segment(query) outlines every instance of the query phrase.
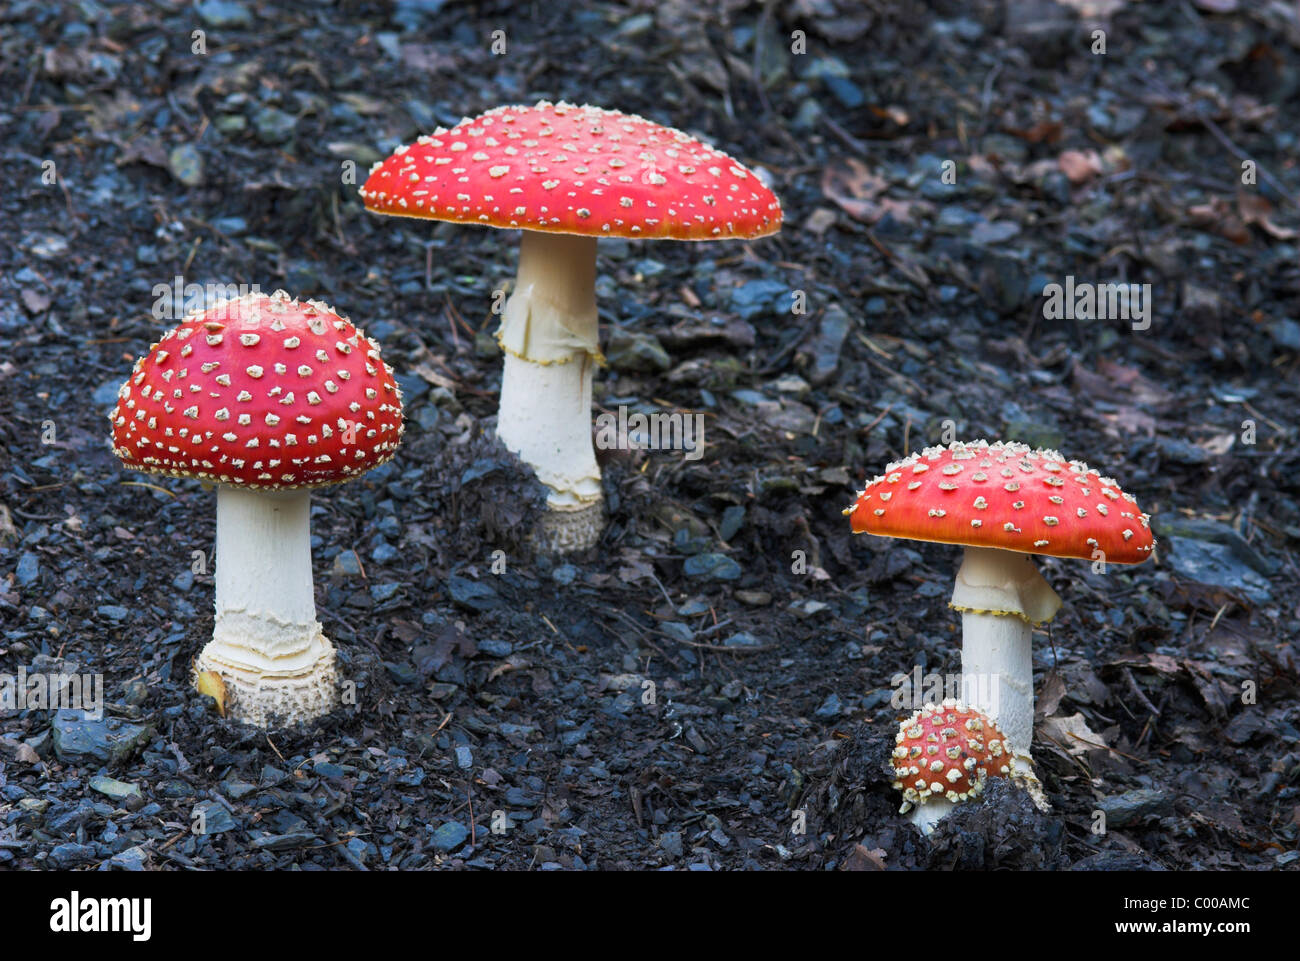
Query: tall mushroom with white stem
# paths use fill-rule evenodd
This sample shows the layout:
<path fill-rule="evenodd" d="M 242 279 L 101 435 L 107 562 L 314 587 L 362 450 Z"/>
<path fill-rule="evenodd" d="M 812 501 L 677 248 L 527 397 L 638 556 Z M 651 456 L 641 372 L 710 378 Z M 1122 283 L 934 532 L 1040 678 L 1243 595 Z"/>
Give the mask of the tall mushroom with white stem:
<path fill-rule="evenodd" d="M 531 466 L 547 490 L 547 510 L 536 539 L 544 551 L 561 553 L 592 547 L 605 526 L 601 476 L 593 448 L 590 415 L 593 367 L 604 362 L 599 349 L 595 292 L 597 239 L 603 238 L 698 240 L 749 239 L 776 233 L 783 222 L 779 201 L 754 173 L 725 154 L 677 130 L 635 116 L 593 107 L 543 101 L 532 107 L 506 105 L 419 139 L 373 167 L 360 192 L 367 209 L 376 213 L 523 230 L 518 272 L 497 336 L 505 356 L 497 430 L 504 445 Z"/>
<path fill-rule="evenodd" d="M 1033 771 L 1031 752 L 1034 712 L 1032 629 L 1053 619 L 1062 602 L 1031 561 L 1031 554 L 1087 559 L 1101 565 L 1142 563 L 1155 546 L 1147 514 L 1141 513 L 1133 496 L 1122 491 L 1116 481 L 1058 453 L 1015 443 L 979 441 L 929 448 L 888 466 L 883 474 L 869 481 L 848 510 L 853 532 L 965 546 L 950 606 L 962 612 L 963 700 L 995 719 L 1016 759 L 1014 776 L 1026 785 L 1041 806 L 1047 805 Z M 928 832 L 954 803 L 941 795 L 916 806 L 912 820 Z"/>
<path fill-rule="evenodd" d="M 390 368 L 380 359 L 379 346 L 323 302 L 294 300 L 279 290 L 271 297 L 257 292 L 195 312 L 166 334 L 136 364 L 111 413 L 113 451 L 128 469 L 217 483 L 216 598 L 214 634 L 196 662 L 196 673 L 216 672 L 225 683 L 229 717 L 259 726 L 307 721 L 331 710 L 337 701 L 334 649 L 316 617 L 310 549 L 310 489 L 344 482 L 392 458 L 403 432 L 401 397 Z"/>

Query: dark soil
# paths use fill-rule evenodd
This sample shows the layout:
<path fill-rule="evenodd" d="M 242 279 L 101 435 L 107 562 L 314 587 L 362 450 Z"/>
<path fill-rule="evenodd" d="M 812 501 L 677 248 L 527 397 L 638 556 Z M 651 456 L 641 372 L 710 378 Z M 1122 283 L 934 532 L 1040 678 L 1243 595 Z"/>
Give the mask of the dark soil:
<path fill-rule="evenodd" d="M 1300 661 L 1299 244 L 1300 21 L 1294 4 L 1093 3 L 1105 16 L 1041 0 L 548 3 L 339 2 L 51 3 L 0 2 L 0 674 L 77 668 L 105 676 L 107 726 L 40 709 L 0 712 L 0 868 L 1080 868 L 1300 868 Z M 521 538 L 539 507 L 532 482 L 489 438 L 500 374 L 491 301 L 515 271 L 516 234 L 367 215 L 351 182 L 400 142 L 498 104 L 546 98 L 596 103 L 684 128 L 768 172 L 786 210 L 784 231 L 755 244 L 601 243 L 599 293 L 610 370 L 597 377 L 597 408 L 702 410 L 708 417 L 706 456 L 612 451 L 605 465 L 611 526 L 589 557 L 530 559 Z M 327 300 L 377 338 L 404 386 L 408 432 L 394 462 L 314 498 L 318 610 L 360 703 L 308 729 L 264 733 L 225 722 L 189 685 L 190 663 L 211 633 L 214 495 L 197 484 L 125 473 L 108 450 L 106 413 L 132 362 L 171 324 L 152 315 L 156 284 L 247 283 Z M 1053 813 L 1041 815 L 1020 790 L 1000 783 L 924 840 L 904 822 L 884 767 L 900 711 L 890 704 L 895 674 L 958 671 L 958 617 L 947 608 L 957 549 L 851 536 L 841 511 L 865 476 L 946 433 L 1049 445 L 1115 476 L 1152 516 L 1161 544 L 1156 562 L 1094 574 L 1089 563 L 1045 559 L 1040 566 L 1067 604 L 1036 648 L 1040 720 L 1034 750 Z M 1149 329 L 1123 319 L 1048 319 L 1043 288 L 1067 279 L 1151 285 Z"/>

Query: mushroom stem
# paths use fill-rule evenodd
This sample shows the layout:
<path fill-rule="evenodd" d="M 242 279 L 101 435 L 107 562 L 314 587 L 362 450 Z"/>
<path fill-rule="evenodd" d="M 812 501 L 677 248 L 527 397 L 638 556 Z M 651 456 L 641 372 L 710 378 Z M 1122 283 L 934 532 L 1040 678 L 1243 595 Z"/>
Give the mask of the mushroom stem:
<path fill-rule="evenodd" d="M 226 683 L 230 716 L 263 727 L 278 719 L 309 720 L 331 710 L 336 703 L 335 652 L 316 618 L 311 562 L 309 490 L 259 491 L 221 484 L 217 496 L 215 633 L 195 664 L 196 671 L 216 671 Z"/>
<path fill-rule="evenodd" d="M 595 364 L 601 362 L 595 294 L 596 238 L 523 231 L 515 290 L 506 304 L 497 338 L 505 354 L 497 432 L 506 447 L 532 467 L 548 492 L 549 517 L 543 524 L 551 550 L 583 550 L 595 542 L 603 526 L 601 475 L 595 458 L 591 426 L 592 377 Z"/>
<path fill-rule="evenodd" d="M 913 805 L 907 816 L 908 820 L 924 834 L 929 835 L 934 831 L 940 821 L 953 811 L 957 804 L 942 797 L 935 797 L 929 799 L 923 804 Z"/>
<path fill-rule="evenodd" d="M 1031 625 L 1018 617 L 993 615 L 964 611 L 962 615 L 963 643 L 961 652 L 963 700 L 996 719 L 1018 759 L 1029 761 L 1032 738 L 1034 694 L 1032 683 Z"/>
<path fill-rule="evenodd" d="M 962 653 L 963 699 L 996 720 L 1017 760 L 1016 777 L 1026 780 L 1033 794 L 1037 789 L 1031 754 L 1034 717 L 1032 627 L 1050 620 L 1062 606 L 1060 598 L 1041 575 L 1030 555 L 993 548 L 966 547 L 962 564 L 958 571 L 951 606 L 962 611 L 963 631 Z"/>

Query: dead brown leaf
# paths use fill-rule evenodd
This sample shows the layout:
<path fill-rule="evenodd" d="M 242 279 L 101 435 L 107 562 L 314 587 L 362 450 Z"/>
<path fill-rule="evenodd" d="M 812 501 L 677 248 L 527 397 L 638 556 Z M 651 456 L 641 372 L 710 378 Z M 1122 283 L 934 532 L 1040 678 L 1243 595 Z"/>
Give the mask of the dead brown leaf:
<path fill-rule="evenodd" d="M 1117 430 L 1107 432 L 1114 436 L 1121 436 L 1127 434 L 1135 434 L 1152 438 L 1156 432 L 1157 421 L 1154 417 L 1134 407 L 1125 407 L 1115 412 L 1105 412 L 1100 415 L 1102 420 Z"/>
<path fill-rule="evenodd" d="M 1228 714 L 1228 698 L 1224 690 L 1226 683 L 1213 676 L 1211 672 L 1213 665 L 1199 661 L 1184 658 L 1183 663 L 1194 686 L 1209 710 L 1217 719 L 1225 719 Z"/>
<path fill-rule="evenodd" d="M 428 44 L 409 43 L 400 45 L 401 58 L 404 64 L 412 69 L 432 73 L 451 73 L 462 69 L 462 63 L 457 57 Z"/>
<path fill-rule="evenodd" d="M 1071 372 L 1072 387 L 1075 393 L 1085 398 L 1103 398 L 1115 406 L 1115 411 L 1097 414 L 1097 419 L 1114 428 L 1112 435 L 1135 434 L 1154 436 L 1157 420 L 1149 411 L 1162 409 L 1174 400 L 1175 396 L 1145 377 L 1137 369 L 1100 358 L 1095 372 L 1089 370 L 1076 360 Z"/>
<path fill-rule="evenodd" d="M 1240 190 L 1237 195 L 1237 207 L 1244 224 L 1257 226 L 1274 239 L 1287 240 L 1300 236 L 1296 230 L 1280 227 L 1273 223 L 1270 218 L 1273 211 L 1273 205 L 1261 195 Z"/>
<path fill-rule="evenodd" d="M 882 849 L 867 850 L 862 844 L 856 844 L 854 849 L 841 865 L 839 870 L 846 871 L 886 871 L 885 858 L 887 853 Z"/>
<path fill-rule="evenodd" d="M 1058 158 L 1058 166 L 1072 184 L 1079 185 L 1090 181 L 1102 172 L 1103 168 L 1101 157 L 1095 150 L 1090 149 L 1085 151 L 1071 150 L 1064 151 Z"/>
<path fill-rule="evenodd" d="M 1229 803 L 1200 798 L 1195 809 L 1189 813 L 1192 820 L 1214 830 L 1226 830 L 1235 837 L 1246 839 L 1252 836 L 1242 820 L 1239 809 Z"/>
<path fill-rule="evenodd" d="M 340 92 L 337 97 L 362 116 L 377 115 L 386 112 L 389 108 L 389 103 L 381 98 L 370 96 L 366 94 L 349 92 Z"/>
<path fill-rule="evenodd" d="M 455 380 L 440 373 L 427 363 L 421 362 L 413 368 L 414 373 L 430 384 L 448 389 L 454 392 L 458 389 L 459 385 Z"/>
<path fill-rule="evenodd" d="M 226 717 L 226 710 L 227 688 L 222 678 L 216 671 L 204 671 L 196 674 L 195 679 L 195 688 L 199 694 L 209 696 L 214 700 L 217 712 L 222 717 Z"/>
<path fill-rule="evenodd" d="M 818 207 L 804 220 L 803 229 L 819 237 L 835 224 L 837 216 L 834 210 L 826 207 Z"/>
<path fill-rule="evenodd" d="M 1222 456 L 1228 453 L 1236 443 L 1236 435 L 1232 433 L 1219 433 L 1196 444 L 1214 456 Z"/>
<path fill-rule="evenodd" d="M 821 187 L 824 195 L 855 219 L 868 223 L 876 223 L 884 214 L 884 208 L 873 201 L 887 188 L 888 183 L 869 169 L 866 164 L 854 158 L 845 157 L 832 161 L 823 172 Z"/>
<path fill-rule="evenodd" d="M 1167 606 L 1174 610 L 1189 612 L 1193 611 L 1215 616 L 1221 611 L 1225 614 L 1231 614 L 1238 610 L 1250 610 L 1250 605 L 1241 597 L 1220 586 L 1204 584 L 1199 582 L 1177 578 L 1165 583 L 1162 590 L 1162 599 Z"/>
<path fill-rule="evenodd" d="M 154 138 L 146 136 L 142 136 L 122 146 L 121 155 L 115 160 L 115 164 L 119 167 L 138 162 L 165 169 L 168 165 L 168 157 L 166 149 L 161 142 Z"/>
<path fill-rule="evenodd" d="M 870 105 L 868 108 L 872 115 L 880 119 L 888 120 L 899 126 L 906 126 L 910 121 L 910 115 L 902 108 L 895 105 L 888 105 L 884 107 Z"/>
<path fill-rule="evenodd" d="M 1215 197 L 1209 203 L 1188 207 L 1187 214 L 1192 226 L 1210 230 L 1237 244 L 1249 243 L 1250 235 L 1245 224 L 1232 207 L 1231 203 L 1222 197 Z"/>
<path fill-rule="evenodd" d="M 634 583 L 641 580 L 653 580 L 654 573 L 651 564 L 642 559 L 625 556 L 625 563 L 619 567 L 619 580 L 626 583 Z"/>
<path fill-rule="evenodd" d="M 1103 357 L 1098 360 L 1097 372 L 1113 385 L 1129 393 L 1132 399 L 1143 406 L 1155 408 L 1168 404 L 1175 399 L 1175 395 L 1143 375 L 1138 368 L 1121 364 Z"/>
<path fill-rule="evenodd" d="M 1066 693 L 1066 686 L 1060 674 L 1052 671 L 1045 678 L 1037 699 L 1036 712 L 1042 717 L 1054 715 L 1060 702 Z"/>
<path fill-rule="evenodd" d="M 1005 131 L 1032 144 L 1044 143 L 1052 146 L 1059 142 L 1063 134 L 1063 126 L 1061 122 L 1049 120 L 1040 120 L 1029 127 L 1021 129 L 1009 128 Z"/>
<path fill-rule="evenodd" d="M 420 626 L 410 621 L 401 619 L 397 619 L 393 621 L 393 636 L 407 645 L 412 642 L 422 634 L 422 630 Z"/>
<path fill-rule="evenodd" d="M 1178 661 L 1171 656 L 1157 653 L 1145 653 L 1124 656 L 1110 662 L 1107 666 L 1128 666 L 1141 669 L 1150 669 L 1169 676 L 1176 676 L 1182 672 L 1182 668 Z"/>
<path fill-rule="evenodd" d="M 498 664 L 490 673 L 488 677 L 489 682 L 493 681 L 507 672 L 527 669 L 532 667 L 532 662 L 522 657 L 515 655 L 511 655 L 508 659 Z"/>
<path fill-rule="evenodd" d="M 1040 727 L 1040 734 L 1075 756 L 1082 756 L 1091 750 L 1110 750 L 1102 736 L 1091 730 L 1082 714 L 1078 713 L 1068 716 L 1055 716 L 1047 718 Z"/>

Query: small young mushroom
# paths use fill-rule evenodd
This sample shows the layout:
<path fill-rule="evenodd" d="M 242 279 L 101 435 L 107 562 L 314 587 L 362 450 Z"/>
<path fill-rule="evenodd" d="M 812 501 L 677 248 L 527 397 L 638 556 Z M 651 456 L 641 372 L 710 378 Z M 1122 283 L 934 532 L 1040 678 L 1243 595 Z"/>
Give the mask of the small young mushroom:
<path fill-rule="evenodd" d="M 373 167 L 360 193 L 367 210 L 377 213 L 523 230 L 517 275 L 497 336 L 505 357 L 497 429 L 503 444 L 531 466 L 547 489 L 548 510 L 538 533 L 539 546 L 549 552 L 579 551 L 594 545 L 604 526 L 603 493 L 592 441 L 591 412 L 593 365 L 601 362 L 595 294 L 597 239 L 602 238 L 705 240 L 758 238 L 779 231 L 783 219 L 779 201 L 754 173 L 725 154 L 677 130 L 635 116 L 593 107 L 543 101 L 532 107 L 506 105 L 419 139 Z"/>
<path fill-rule="evenodd" d="M 228 716 L 258 726 L 306 721 L 330 711 L 336 702 L 335 651 L 316 618 L 310 548 L 310 488 L 344 482 L 392 458 L 403 432 L 401 395 L 376 343 L 323 302 L 294 300 L 281 290 L 270 296 L 255 292 L 193 314 L 167 333 L 136 363 L 110 415 L 113 451 L 128 469 L 217 483 L 216 592 L 214 634 L 195 664 L 196 678 L 214 672 L 225 683 Z"/>
<path fill-rule="evenodd" d="M 1148 518 L 1114 480 L 1057 453 L 1016 443 L 977 441 L 930 448 L 888 466 L 884 474 L 869 481 L 846 513 L 855 533 L 963 545 L 965 550 L 950 606 L 962 612 L 963 701 L 995 718 L 1017 760 L 1016 775 L 1043 805 L 1030 754 L 1033 729 L 1032 627 L 1052 620 L 1062 602 L 1035 567 L 1029 554 L 1088 559 L 1106 564 L 1136 564 L 1148 559 L 1155 545 Z"/>
<path fill-rule="evenodd" d="M 927 816 L 939 808 L 940 800 L 952 804 L 977 797 L 983 792 L 988 777 L 1008 777 L 1014 773 L 1015 759 L 996 723 L 984 713 L 953 699 L 946 699 L 940 704 L 927 703 L 901 724 L 891 762 L 897 779 L 892 785 L 903 792 L 904 801 L 899 813 L 906 813 L 916 806 L 914 821 L 928 834 L 933 825 Z"/>

